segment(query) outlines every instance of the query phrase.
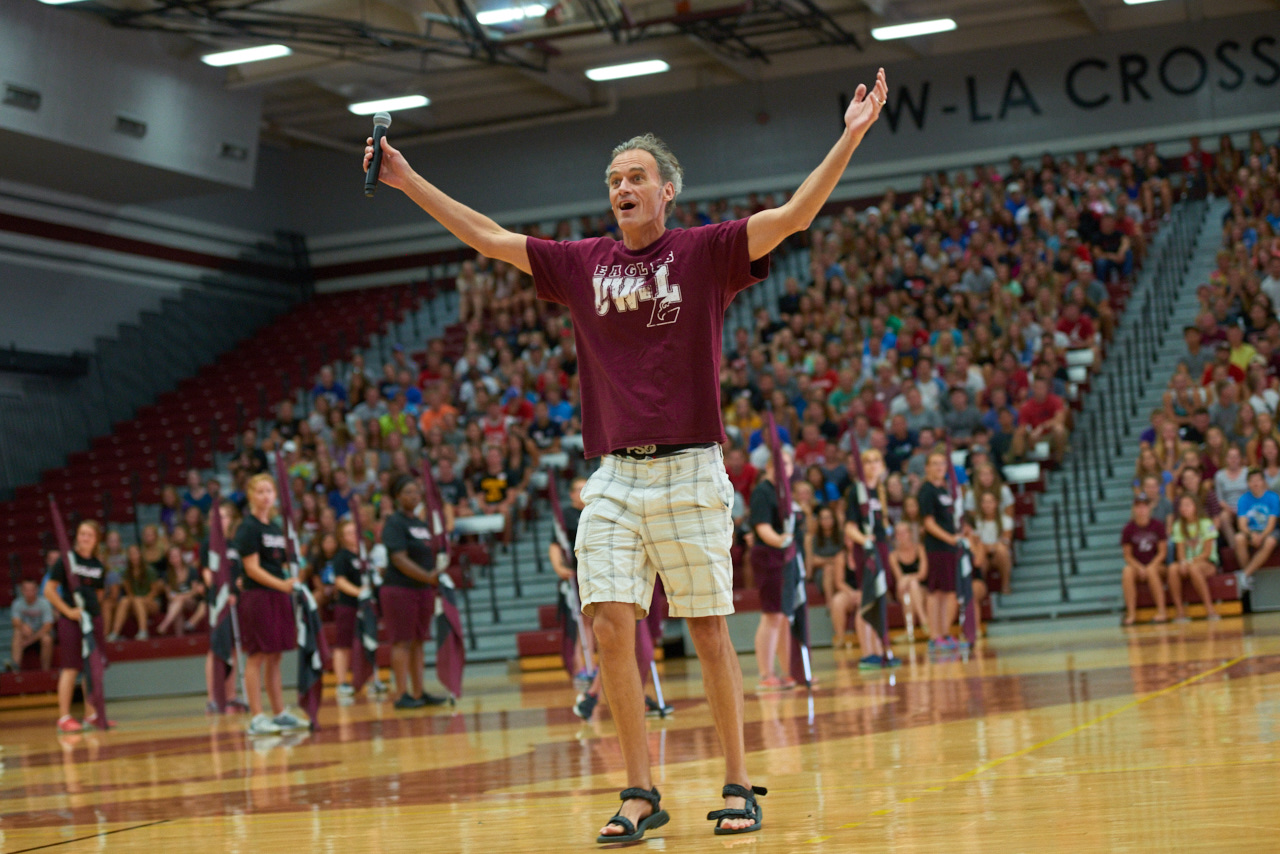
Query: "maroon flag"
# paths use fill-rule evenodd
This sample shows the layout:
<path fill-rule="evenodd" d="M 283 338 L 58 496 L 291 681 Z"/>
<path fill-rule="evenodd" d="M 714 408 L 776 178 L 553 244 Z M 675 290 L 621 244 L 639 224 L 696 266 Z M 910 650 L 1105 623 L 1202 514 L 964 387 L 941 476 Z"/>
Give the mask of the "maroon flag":
<path fill-rule="evenodd" d="M 293 598 L 298 648 L 298 670 L 297 681 L 299 706 L 308 714 L 312 730 L 319 730 L 318 714 L 323 692 L 323 674 L 330 657 L 327 641 L 324 635 L 317 605 L 310 591 L 304 583 L 297 583 L 293 591 Z M 297 537 L 287 469 L 283 454 L 277 454 L 276 478 L 286 543 L 286 557 L 292 577 L 298 578 L 301 549 Z"/>
<path fill-rule="evenodd" d="M 435 600 L 434 632 L 437 644 L 436 665 L 437 677 L 443 686 L 450 692 L 451 703 L 462 695 L 463 672 L 465 667 L 465 644 L 457 602 L 458 593 L 449 574 L 442 574 L 439 579 Z"/>
<path fill-rule="evenodd" d="M 423 469 L 424 500 L 427 510 L 429 527 L 432 534 L 432 547 L 437 555 L 450 555 L 450 546 L 445 523 L 443 499 L 433 475 L 430 460 L 424 456 Z"/>
<path fill-rule="evenodd" d="M 957 597 L 959 601 L 963 634 L 970 647 L 976 642 L 977 620 L 976 604 L 974 600 L 973 587 L 974 569 L 972 555 L 967 540 L 962 535 L 957 546 Z M 952 459 L 952 447 L 948 436 L 946 445 L 949 487 L 952 495 L 956 531 L 961 532 L 963 528 L 963 502 L 959 481 Z"/>
<path fill-rule="evenodd" d="M 445 571 L 438 576 L 433 624 L 437 647 L 436 665 L 437 677 L 455 699 L 461 696 L 463 672 L 465 667 L 465 645 L 458 606 L 458 593 L 451 578 Z M 430 459 L 423 458 L 424 501 L 438 569 L 447 568 L 449 561 L 449 542 L 445 522 L 443 500 L 431 470 Z"/>
<path fill-rule="evenodd" d="M 357 536 L 357 564 L 361 571 L 362 582 L 357 604 L 356 631 L 352 646 L 352 685 L 355 692 L 359 691 L 370 678 L 376 675 L 377 667 L 376 658 L 378 646 L 378 619 L 374 577 L 368 561 L 360 510 L 360 499 L 354 495 L 349 502 Z"/>
<path fill-rule="evenodd" d="M 794 540 L 796 512 L 794 507 L 790 480 L 787 474 L 780 435 L 772 411 L 766 411 L 766 433 L 769 444 L 775 484 L 786 530 L 793 538 L 786 551 L 783 581 L 783 609 L 789 620 L 792 639 L 789 667 L 791 678 L 810 687 L 813 681 L 811 663 L 806 581 L 803 560 Z"/>
<path fill-rule="evenodd" d="M 215 704 L 219 712 L 225 712 L 227 703 L 226 690 L 226 681 L 232 670 L 235 659 L 235 635 L 232 624 L 233 609 L 230 601 L 232 589 L 226 541 L 219 509 L 215 503 L 210 514 L 210 526 L 207 563 L 213 577 L 213 582 L 210 592 L 210 647 L 214 657 L 212 691 Z"/>
<path fill-rule="evenodd" d="M 584 669 L 589 673 L 594 670 L 592 654 L 586 643 L 577 578 L 575 572 L 572 578 L 560 580 L 559 586 L 562 633 L 561 646 L 562 664 L 571 678 L 576 676 L 575 654 L 581 638 Z M 570 540 L 560 500 L 556 473 L 548 470 L 548 499 L 552 514 L 553 530 L 555 541 L 565 556 L 565 562 L 570 566 L 576 566 L 574 545 Z"/>
<path fill-rule="evenodd" d="M 103 681 L 107 664 L 104 652 L 97 642 L 94 621 L 85 606 L 85 597 L 79 589 L 79 584 L 75 571 L 75 553 L 72 548 L 55 497 L 49 495 L 51 518 L 58 547 L 62 554 L 68 590 L 75 606 L 80 612 L 80 621 L 82 656 L 88 703 L 92 708 L 100 725 L 105 728 L 108 724 Z"/>
<path fill-rule="evenodd" d="M 865 489 L 865 500 L 860 501 L 860 510 L 864 525 L 863 534 L 871 538 L 871 548 L 864 548 L 865 557 L 861 589 L 862 599 L 860 610 L 863 617 L 882 639 L 886 658 L 891 659 L 893 654 L 890 642 L 887 612 L 888 586 L 887 580 L 888 562 L 888 552 L 887 543 L 875 534 L 877 527 L 871 503 L 871 486 L 867 485 L 860 449 L 856 437 L 851 430 L 849 434 L 855 470 L 855 481 L 853 489 Z"/>

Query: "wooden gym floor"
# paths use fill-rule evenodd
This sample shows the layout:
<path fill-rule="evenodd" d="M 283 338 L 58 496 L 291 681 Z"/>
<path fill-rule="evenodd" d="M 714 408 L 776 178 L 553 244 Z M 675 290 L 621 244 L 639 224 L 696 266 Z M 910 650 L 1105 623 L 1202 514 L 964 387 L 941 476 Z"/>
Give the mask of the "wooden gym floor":
<path fill-rule="evenodd" d="M 820 685 L 810 694 L 747 694 L 747 740 L 755 782 L 769 787 L 762 833 L 715 838 L 703 813 L 719 807 L 721 764 L 695 661 L 664 664 L 664 686 L 676 715 L 649 723 L 658 784 L 673 821 L 634 847 L 658 851 L 837 852 L 1276 852 L 1280 839 L 1280 614 L 1127 630 L 1095 622 L 993 635 L 970 661 L 926 662 L 920 645 L 901 670 L 859 674 L 854 653 L 815 651 Z M 593 850 L 596 831 L 612 813 L 624 780 L 607 712 L 588 725 L 571 715 L 572 690 L 561 673 L 508 675 L 505 669 L 473 669 L 458 708 L 404 713 L 362 700 L 342 708 L 327 700 L 318 734 L 248 743 L 242 717 L 206 718 L 203 697 L 113 703 L 116 731 L 58 738 L 49 707 L 0 711 L 0 852 L 78 852 L 556 852 Z M 746 657 L 748 688 L 755 686 L 753 661 Z"/>

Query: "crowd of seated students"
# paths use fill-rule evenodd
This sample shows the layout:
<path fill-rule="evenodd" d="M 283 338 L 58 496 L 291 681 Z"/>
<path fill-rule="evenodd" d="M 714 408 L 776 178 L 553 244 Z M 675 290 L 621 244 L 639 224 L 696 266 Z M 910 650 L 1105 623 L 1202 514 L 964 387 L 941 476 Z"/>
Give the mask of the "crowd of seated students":
<path fill-rule="evenodd" d="M 1070 350 L 1099 351 L 1115 324 L 1114 292 L 1126 287 L 1153 231 L 1183 188 L 1178 165 L 1168 170 L 1150 146 L 1140 146 L 1130 161 L 1114 149 L 1061 161 L 1047 155 L 1034 167 L 1012 157 L 1007 171 L 981 167 L 972 174 L 928 176 L 919 191 L 901 199 L 893 191 L 863 213 L 847 210 L 809 233 L 812 287 L 788 280 L 775 313 L 759 309 L 753 328 L 735 330 L 722 375 L 724 416 L 730 439 L 726 465 L 741 500 L 737 516 L 746 520 L 752 484 L 760 475 L 762 413 L 769 408 L 794 451 L 797 500 L 805 511 L 807 567 L 820 576 L 839 644 L 851 644 L 855 634 L 871 664 L 877 651 L 857 623 L 857 571 L 847 519 L 853 513 L 854 446 L 885 463 L 894 589 L 910 594 L 912 614 L 938 646 L 949 646 L 955 595 L 946 578 L 930 585 L 926 540 L 935 544 L 931 504 L 923 514 L 919 503 L 932 455 L 949 448 L 963 453 L 964 510 L 958 532 L 967 535 L 982 587 L 1009 592 L 1013 567 L 1014 496 L 1000 475 L 1006 465 L 1034 458 L 1058 461 L 1066 450 L 1070 420 L 1065 353 Z"/>
<path fill-rule="evenodd" d="M 1198 287 L 1199 310 L 1195 322 L 1184 329 L 1185 352 L 1141 441 L 1135 465 L 1133 519 L 1122 534 L 1126 626 L 1135 622 L 1139 588 L 1147 584 L 1156 603 L 1155 622 L 1169 620 L 1167 601 L 1171 600 L 1176 620 L 1188 619 L 1183 584 L 1190 581 L 1211 620 L 1218 618 L 1207 582 L 1222 568 L 1221 553 L 1234 555 L 1239 590 L 1250 590 L 1254 574 L 1271 561 L 1280 530 L 1280 433 L 1276 425 L 1280 385 L 1280 148 L 1254 131 L 1245 152 L 1237 151 L 1224 135 L 1216 155 L 1203 150 L 1196 140 L 1182 162 L 1191 184 L 1229 199 L 1230 206 L 1221 223 L 1223 241 L 1208 281 Z"/>
<path fill-rule="evenodd" d="M 1116 320 L 1110 285 L 1123 284 L 1145 252 L 1147 234 L 1172 203 L 1180 170 L 1204 187 L 1219 188 L 1229 179 L 1241 193 L 1226 228 L 1233 240 L 1205 307 L 1214 312 L 1246 280 L 1237 267 L 1258 257 L 1249 241 L 1267 225 L 1252 166 L 1199 155 L 1167 170 L 1150 146 L 1140 146 L 1131 161 L 1113 150 L 1061 160 L 1045 155 L 1035 166 L 1011 157 L 1007 168 L 926 176 L 919 190 L 901 198 L 891 191 L 864 212 L 845 210 L 783 248 L 808 245 L 811 282 L 787 281 L 775 314 L 765 309 L 727 342 L 722 381 L 729 472 L 739 496 L 741 522 L 759 469 L 750 461 L 761 445 L 762 414 L 768 406 L 795 450 L 799 497 L 807 515 L 809 566 L 822 568 L 833 597 L 851 560 L 844 524 L 852 476 L 851 439 L 884 458 L 890 518 L 906 521 L 918 549 L 922 530 L 910 511 L 931 451 L 949 446 L 968 454 L 959 477 L 976 485 L 964 497 L 975 560 L 988 581 L 1007 592 L 1013 570 L 1013 497 L 1001 481 L 1001 467 L 1047 450 L 1050 462 L 1065 453 L 1070 422 L 1065 351 L 1100 348 Z M 114 532 L 104 544 L 109 578 L 103 617 L 114 639 L 132 622 L 138 638 L 151 626 L 180 634 L 205 621 L 200 551 L 210 509 L 224 496 L 243 506 L 246 480 L 285 457 L 310 583 L 322 603 L 333 597 L 329 568 L 353 495 L 364 499 L 365 529 L 376 540 L 394 477 L 432 464 L 450 523 L 469 515 L 500 514 L 509 530 L 541 456 L 580 431 L 575 352 L 570 319 L 556 306 L 536 300 L 528 277 L 508 265 L 479 257 L 462 265 L 457 280 L 464 340 L 458 355 L 437 338 L 419 355 L 398 348 L 379 370 L 370 370 L 360 352 L 319 372 L 313 389 L 279 404 L 262 429 L 245 429 L 229 467 L 230 493 L 192 471 L 184 487 L 164 490 L 160 525 L 144 528 L 140 544 L 124 549 Z M 745 216 L 774 204 L 772 198 L 752 196 L 744 203 L 676 204 L 672 225 L 687 226 Z M 551 229 L 526 228 L 532 237 L 572 239 L 613 234 L 606 219 L 587 217 Z M 903 536 L 892 552 L 907 566 L 912 546 Z M 1215 394 L 1211 406 L 1230 407 L 1230 393 Z M 1267 389 L 1249 385 L 1243 398 L 1266 397 Z M 950 629 L 929 627 L 940 642 Z"/>

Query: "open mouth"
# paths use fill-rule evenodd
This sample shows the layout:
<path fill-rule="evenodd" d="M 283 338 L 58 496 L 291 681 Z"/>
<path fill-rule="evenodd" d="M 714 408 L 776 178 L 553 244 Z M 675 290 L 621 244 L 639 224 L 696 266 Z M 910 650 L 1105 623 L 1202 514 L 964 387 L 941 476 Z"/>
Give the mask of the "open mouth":
<path fill-rule="evenodd" d="M 620 211 L 628 211 L 633 209 L 636 207 L 636 203 L 633 201 L 624 201 L 619 203 L 618 207 Z"/>

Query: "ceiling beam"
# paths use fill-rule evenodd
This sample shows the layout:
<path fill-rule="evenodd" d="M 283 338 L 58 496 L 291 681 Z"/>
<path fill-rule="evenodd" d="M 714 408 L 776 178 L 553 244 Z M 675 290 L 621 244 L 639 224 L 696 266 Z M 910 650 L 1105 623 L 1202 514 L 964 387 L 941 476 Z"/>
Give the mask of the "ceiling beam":
<path fill-rule="evenodd" d="M 756 64 L 730 57 L 715 49 L 713 45 L 703 39 L 689 33 L 686 37 L 688 41 L 708 56 L 717 62 L 720 66 L 744 81 L 751 82 L 757 82 L 761 79 L 759 69 Z"/>
<path fill-rule="evenodd" d="M 591 105 L 595 101 L 590 84 L 582 77 L 552 68 L 540 71 L 515 66 L 514 70 L 521 76 L 556 92 L 579 106 Z"/>

